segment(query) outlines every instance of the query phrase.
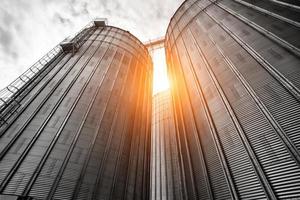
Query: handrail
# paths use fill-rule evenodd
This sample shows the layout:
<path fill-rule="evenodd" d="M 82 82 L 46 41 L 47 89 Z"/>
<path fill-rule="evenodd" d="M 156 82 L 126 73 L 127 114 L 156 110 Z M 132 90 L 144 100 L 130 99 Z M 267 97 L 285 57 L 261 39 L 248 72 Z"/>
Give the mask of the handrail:
<path fill-rule="evenodd" d="M 54 58 L 59 54 L 63 52 L 63 50 L 60 44 L 62 44 L 60 43 L 56 46 L 40 59 L 35 63 L 27 70 L 16 79 L 12 82 L 6 87 L 1 90 L 0 91 L 0 110 L 12 100 L 14 95 L 27 83 L 37 74 Z M 91 28 L 95 26 L 94 21 L 90 21 L 87 25 L 74 35 L 74 37 L 68 37 L 66 38 L 61 42 L 68 41 L 74 42 L 75 45 L 79 47 L 82 43 L 83 39 L 90 29 Z M 27 77 L 25 81 L 23 77 Z"/>
<path fill-rule="evenodd" d="M 27 70 L 17 78 L 13 81 L 6 87 L 1 90 L 0 91 L 0 109 L 10 101 L 16 92 L 17 92 L 29 81 L 38 73 L 43 69 L 43 67 L 62 51 L 61 46 L 57 45 L 45 55 L 35 63 Z M 26 81 L 25 79 L 21 77 L 26 77 Z"/>
<path fill-rule="evenodd" d="M 78 31 L 75 35 L 71 40 L 71 42 L 74 42 L 76 44 L 80 44 L 85 35 L 87 31 L 88 30 L 93 27 L 95 27 L 94 21 L 89 22 L 84 28 L 82 28 L 79 32 Z"/>

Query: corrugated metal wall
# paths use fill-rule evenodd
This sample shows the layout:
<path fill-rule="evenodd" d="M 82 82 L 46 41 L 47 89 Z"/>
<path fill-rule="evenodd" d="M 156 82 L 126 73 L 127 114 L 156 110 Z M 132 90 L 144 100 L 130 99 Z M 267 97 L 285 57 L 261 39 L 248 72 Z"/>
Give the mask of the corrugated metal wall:
<path fill-rule="evenodd" d="M 300 8 L 293 1 L 253 0 L 219 0 L 215 1 L 207 0 L 188 0 L 183 3 L 172 18 L 168 28 L 165 42 L 169 74 L 171 80 L 174 115 L 178 133 L 180 137 L 179 145 L 183 163 L 182 170 L 185 175 L 184 186 L 186 199 L 300 199 L 300 56 Z"/>
<path fill-rule="evenodd" d="M 79 49 L 75 54 L 69 53 L 64 53 L 58 56 L 46 74 L 40 75 L 42 79 L 37 79 L 33 87 L 26 86 L 20 96 L 16 97 L 18 107 L 6 120 L 1 127 L 0 150 L 0 194 L 6 194 L 24 196 L 29 196 L 39 199 L 135 199 L 145 199 L 149 196 L 150 162 L 150 141 L 152 94 L 152 63 L 146 48 L 134 37 L 130 33 L 117 28 L 108 26 L 102 27 L 93 26 L 86 30 Z"/>
<path fill-rule="evenodd" d="M 158 93 L 153 97 L 152 128 L 151 135 L 152 139 L 151 166 L 151 200 L 176 199 L 182 199 L 184 195 L 182 189 L 182 175 L 180 170 L 181 160 L 178 153 L 179 152 L 177 143 L 178 143 L 177 134 L 175 125 L 174 120 L 174 115 L 172 109 L 172 103 L 169 89 Z"/>

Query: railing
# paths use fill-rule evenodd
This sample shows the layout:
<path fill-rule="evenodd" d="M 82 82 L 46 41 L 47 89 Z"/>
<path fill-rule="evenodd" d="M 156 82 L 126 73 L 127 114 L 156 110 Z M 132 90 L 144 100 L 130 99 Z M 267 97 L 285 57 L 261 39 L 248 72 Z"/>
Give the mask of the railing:
<path fill-rule="evenodd" d="M 83 42 L 82 39 L 84 38 L 91 28 L 95 26 L 94 23 L 94 21 L 92 21 L 88 24 L 82 29 L 77 33 L 75 35 L 71 40 L 71 42 L 73 42 L 78 45 L 79 45 Z"/>
<path fill-rule="evenodd" d="M 74 43 L 75 47 L 79 48 L 84 41 L 84 39 L 89 32 L 91 28 L 95 27 L 95 21 L 103 21 L 103 22 L 106 26 L 107 22 L 107 19 L 105 18 L 96 18 L 90 22 L 83 28 L 72 37 L 71 36 L 66 38 L 63 42 L 67 41 L 70 42 Z"/>
<path fill-rule="evenodd" d="M 27 70 L 21 75 L 6 87 L 4 89 L 0 90 L 0 110 L 4 106 L 10 101 L 11 101 L 13 96 L 28 82 L 37 74 L 42 70 L 44 66 L 48 63 L 56 56 L 60 53 L 62 52 L 61 46 L 57 45 L 44 56 L 40 59 Z"/>
<path fill-rule="evenodd" d="M 79 48 L 83 43 L 86 36 L 95 25 L 95 21 L 103 21 L 106 25 L 107 23 L 107 19 L 97 18 L 89 23 L 82 29 L 73 36 L 75 37 L 68 37 L 62 41 L 62 42 L 51 50 L 44 56 L 34 64 L 27 70 L 21 75 L 6 87 L 4 89 L 0 90 L 0 112 L 5 106 L 6 105 L 10 103 L 10 102 L 15 100 L 14 97 L 24 85 L 34 78 L 47 64 L 59 54 L 63 52 L 63 50 L 60 44 L 64 42 L 72 42 L 75 48 Z"/>

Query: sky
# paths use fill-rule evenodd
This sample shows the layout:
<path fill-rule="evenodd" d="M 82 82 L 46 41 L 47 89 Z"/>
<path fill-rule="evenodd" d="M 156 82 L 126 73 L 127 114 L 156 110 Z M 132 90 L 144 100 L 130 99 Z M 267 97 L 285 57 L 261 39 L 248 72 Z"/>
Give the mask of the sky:
<path fill-rule="evenodd" d="M 1 0 L 0 7 L 0 89 L 5 87 L 25 71 L 40 58 L 65 38 L 76 33 L 93 19 L 98 18 L 108 18 L 108 24 L 127 30 L 144 42 L 164 36 L 170 19 L 183 0 L 80 0 L 5 0 Z M 159 56 L 157 57 L 163 59 L 163 57 Z"/>

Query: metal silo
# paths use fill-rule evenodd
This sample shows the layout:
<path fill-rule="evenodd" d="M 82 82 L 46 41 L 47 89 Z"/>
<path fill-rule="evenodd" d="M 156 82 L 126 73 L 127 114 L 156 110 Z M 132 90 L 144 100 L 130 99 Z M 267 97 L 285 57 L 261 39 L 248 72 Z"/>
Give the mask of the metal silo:
<path fill-rule="evenodd" d="M 74 38 L 65 40 L 6 88 L 0 92 L 1 105 L 0 150 L 0 199 L 5 198 L 15 199 L 19 197 L 41 199 L 148 199 L 150 172 L 150 144 L 152 89 L 152 63 L 147 50 L 141 42 L 128 32 L 115 27 L 106 25 L 105 21 L 96 20 L 79 32 Z"/>
<path fill-rule="evenodd" d="M 215 1 L 205 0 L 187 0 L 180 7 L 172 18 L 167 31 L 165 42 L 169 75 L 171 80 L 174 115 L 178 134 L 181 138 L 178 144 L 183 161 L 181 171 L 185 178 L 182 184 L 186 199 L 300 199 L 300 56 L 300 8 L 296 1 L 289 0 L 281 1 L 265 0 L 261 1 L 251 0 L 219 0 Z"/>
<path fill-rule="evenodd" d="M 169 89 L 156 94 L 153 96 L 152 117 L 152 126 L 151 135 L 152 139 L 151 164 L 151 200 L 172 199 L 181 199 L 184 197 L 182 189 L 182 175 L 180 172 L 180 166 L 182 161 L 178 155 L 179 152 L 178 147 L 178 137 L 176 130 L 174 119 L 174 114 L 172 108 L 172 103 Z"/>

